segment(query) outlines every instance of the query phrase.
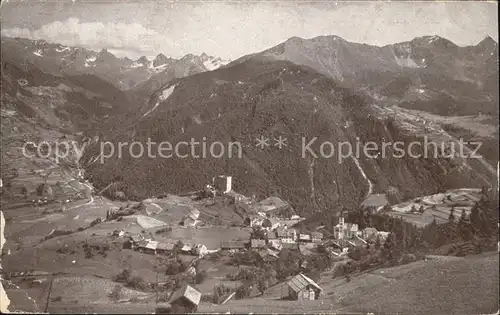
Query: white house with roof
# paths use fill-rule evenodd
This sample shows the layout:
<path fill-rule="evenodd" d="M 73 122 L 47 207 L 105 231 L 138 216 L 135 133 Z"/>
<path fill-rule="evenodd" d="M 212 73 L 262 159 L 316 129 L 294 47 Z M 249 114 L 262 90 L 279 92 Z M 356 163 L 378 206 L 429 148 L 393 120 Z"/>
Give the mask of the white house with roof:
<path fill-rule="evenodd" d="M 281 240 L 282 244 L 289 243 L 287 244 L 292 244 L 296 243 L 298 238 L 297 231 L 294 229 L 290 229 L 286 227 L 280 227 L 276 229 L 276 232 L 277 238 Z"/>

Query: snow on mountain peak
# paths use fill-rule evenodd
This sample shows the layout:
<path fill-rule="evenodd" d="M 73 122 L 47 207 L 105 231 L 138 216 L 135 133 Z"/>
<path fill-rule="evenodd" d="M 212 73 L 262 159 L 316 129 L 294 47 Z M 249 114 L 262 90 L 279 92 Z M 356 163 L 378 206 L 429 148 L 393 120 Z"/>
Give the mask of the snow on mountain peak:
<path fill-rule="evenodd" d="M 215 70 L 216 69 L 229 63 L 231 61 L 223 60 L 218 57 L 214 57 L 206 55 L 204 52 L 201 56 L 203 62 L 203 66 L 209 71 Z"/>

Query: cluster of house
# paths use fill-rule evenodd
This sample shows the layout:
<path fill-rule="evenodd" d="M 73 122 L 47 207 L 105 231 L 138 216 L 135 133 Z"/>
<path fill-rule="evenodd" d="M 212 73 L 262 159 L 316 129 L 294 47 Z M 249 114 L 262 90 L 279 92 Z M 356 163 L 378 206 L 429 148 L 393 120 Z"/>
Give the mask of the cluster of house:
<path fill-rule="evenodd" d="M 176 243 L 169 243 L 153 240 L 149 238 L 145 238 L 142 234 L 136 234 L 130 236 L 125 244 L 125 247 L 131 249 L 136 250 L 142 253 L 150 254 L 154 255 L 159 254 L 165 254 L 172 253 L 176 247 Z M 181 248 L 179 249 L 181 253 L 189 255 L 194 255 L 200 257 L 206 256 L 205 255 L 210 252 L 204 244 L 183 244 Z M 116 230 L 113 234 L 117 237 L 123 237 L 126 233 L 122 230 Z"/>
<path fill-rule="evenodd" d="M 333 239 L 325 240 L 318 245 L 329 250 L 333 255 L 340 256 L 346 255 L 348 251 L 352 248 L 365 246 L 370 243 L 374 243 L 378 238 L 382 244 L 389 235 L 389 232 L 379 231 L 374 228 L 368 227 L 362 230 L 360 230 L 357 224 L 351 223 L 346 223 L 344 217 L 340 217 L 339 222 L 334 228 Z"/>
<path fill-rule="evenodd" d="M 371 241 L 375 241 L 378 237 L 383 243 L 388 236 L 390 232 L 379 231 L 374 228 L 368 227 L 362 230 L 360 230 L 357 224 L 350 223 L 346 223 L 344 217 L 340 217 L 339 222 L 334 228 L 334 238 L 339 240 L 343 239 L 346 240 L 357 239 L 361 239 L 366 242 Z"/>
<path fill-rule="evenodd" d="M 308 244 L 312 245 L 319 244 L 323 238 L 323 234 L 319 232 L 314 232 L 307 234 L 299 234 L 296 229 L 285 227 L 287 226 L 279 226 L 272 231 L 270 227 L 267 231 L 267 238 L 264 239 L 260 238 L 252 238 L 248 241 L 244 240 L 227 241 L 221 243 L 221 250 L 232 251 L 236 251 L 248 249 L 252 250 L 258 253 L 266 260 L 272 260 L 277 259 L 280 251 L 286 249 L 299 250 L 302 244 Z"/>
<path fill-rule="evenodd" d="M 250 221 L 250 225 L 263 231 L 267 237 L 265 239 L 255 238 L 251 238 L 250 241 L 241 240 L 221 242 L 221 250 L 239 251 L 238 250 L 250 249 L 262 254 L 263 258 L 271 260 L 278 257 L 279 251 L 286 249 L 298 250 L 305 255 L 309 255 L 316 249 L 321 247 L 327 250 L 336 256 L 341 256 L 346 254 L 352 248 L 365 246 L 369 243 L 374 242 L 378 239 L 383 243 L 390 232 L 385 232 L 379 231 L 374 228 L 367 228 L 360 230 L 357 224 L 350 223 L 346 223 L 342 216 L 337 224 L 334 228 L 333 238 L 324 240 L 324 236 L 322 232 L 299 233 L 296 229 L 281 225 L 279 219 L 268 218 L 264 218 L 257 224 L 251 224 L 255 222 Z"/>

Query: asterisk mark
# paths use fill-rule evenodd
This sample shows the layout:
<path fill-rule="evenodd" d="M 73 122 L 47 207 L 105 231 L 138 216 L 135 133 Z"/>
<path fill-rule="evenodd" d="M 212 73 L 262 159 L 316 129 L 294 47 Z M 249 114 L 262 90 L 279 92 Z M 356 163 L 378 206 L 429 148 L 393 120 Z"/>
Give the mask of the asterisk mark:
<path fill-rule="evenodd" d="M 260 147 L 262 149 L 269 146 L 269 138 L 267 138 L 263 136 L 259 137 L 261 138 L 256 138 L 256 142 L 257 140 L 256 146 Z"/>
<path fill-rule="evenodd" d="M 282 136 L 279 136 L 277 140 L 276 137 L 274 140 L 276 141 L 275 146 L 278 146 L 279 149 L 283 149 L 282 148 L 287 146 L 286 142 L 287 140 L 287 138 L 283 138 Z"/>

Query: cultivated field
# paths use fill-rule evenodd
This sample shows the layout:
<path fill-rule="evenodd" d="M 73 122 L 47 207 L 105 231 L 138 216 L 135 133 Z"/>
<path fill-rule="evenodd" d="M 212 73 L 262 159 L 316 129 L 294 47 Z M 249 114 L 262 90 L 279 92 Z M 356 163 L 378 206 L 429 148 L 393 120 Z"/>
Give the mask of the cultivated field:
<path fill-rule="evenodd" d="M 457 220 L 464 209 L 467 215 L 469 215 L 474 203 L 480 200 L 480 189 L 457 189 L 455 190 L 450 190 L 445 193 L 436 194 L 413 199 L 413 200 L 392 206 L 392 211 L 387 213 L 390 215 L 395 217 L 399 217 L 420 227 L 424 226 L 430 223 L 435 219 L 438 224 L 448 222 L 450 213 L 452 208 L 454 209 L 454 215 Z M 424 212 L 419 214 L 418 210 L 423 206 Z M 416 213 L 410 213 L 413 206 L 417 211 Z"/>

